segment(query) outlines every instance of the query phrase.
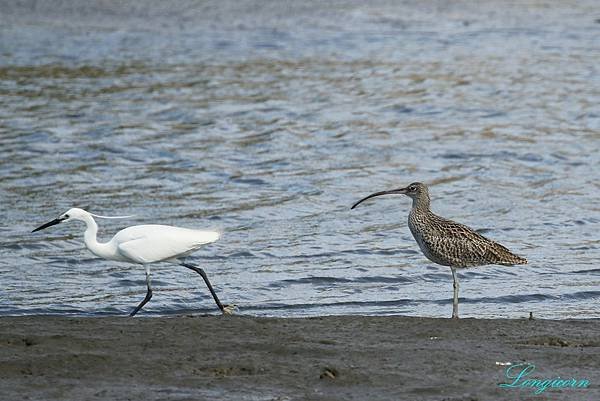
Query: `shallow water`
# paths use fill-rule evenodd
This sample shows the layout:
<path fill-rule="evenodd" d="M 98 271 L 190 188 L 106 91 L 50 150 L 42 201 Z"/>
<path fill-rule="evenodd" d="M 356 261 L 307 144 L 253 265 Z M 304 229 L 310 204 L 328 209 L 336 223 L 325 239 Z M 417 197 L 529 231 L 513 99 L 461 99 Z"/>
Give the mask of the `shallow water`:
<path fill-rule="evenodd" d="M 129 224 L 158 223 L 224 230 L 223 238 L 190 258 L 205 268 L 224 303 L 238 303 L 241 314 L 287 316 L 334 314 L 401 314 L 419 316 L 450 316 L 452 283 L 449 269 L 431 264 L 421 254 L 406 225 L 410 201 L 400 197 L 377 198 L 350 212 L 352 203 L 371 192 L 398 187 L 417 180 L 430 183 L 434 212 L 472 226 L 530 260 L 530 265 L 511 267 L 489 266 L 460 272 L 462 316 L 510 317 L 582 318 L 600 317 L 600 242 L 599 229 L 600 97 L 600 23 L 594 20 L 595 2 L 563 2 L 549 6 L 540 2 L 464 4 L 339 1 L 325 5 L 318 2 L 154 2 L 90 3 L 51 1 L 40 4 L 0 2 L 0 169 L 1 181 L 0 314 L 127 314 L 145 295 L 144 271 L 141 267 L 98 260 L 82 244 L 83 226 L 73 222 L 30 235 L 30 230 L 76 205 L 99 214 L 136 214 L 128 221 L 99 221 L 102 241 Z M 154 267 L 154 297 L 144 310 L 147 315 L 216 311 L 200 278 L 180 267 L 161 265 Z"/>

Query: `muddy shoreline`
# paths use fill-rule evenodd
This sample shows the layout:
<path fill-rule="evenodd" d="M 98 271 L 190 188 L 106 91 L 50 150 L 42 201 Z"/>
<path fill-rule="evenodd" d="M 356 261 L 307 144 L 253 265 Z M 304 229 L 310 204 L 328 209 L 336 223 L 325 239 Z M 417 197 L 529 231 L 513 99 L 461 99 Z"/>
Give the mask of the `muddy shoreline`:
<path fill-rule="evenodd" d="M 82 400 L 172 399 L 299 400 L 384 400 L 388 399 L 435 400 L 478 400 L 541 399 L 531 388 L 501 388 L 497 385 L 506 382 L 506 362 L 535 364 L 536 370 L 530 377 L 588 379 L 591 385 L 583 389 L 547 389 L 543 394 L 544 399 L 600 399 L 600 320 L 460 320 L 402 317 L 336 316 L 298 319 L 204 316 L 155 317 L 151 318 L 30 316 L 0 318 L 0 386 L 4 399 Z"/>

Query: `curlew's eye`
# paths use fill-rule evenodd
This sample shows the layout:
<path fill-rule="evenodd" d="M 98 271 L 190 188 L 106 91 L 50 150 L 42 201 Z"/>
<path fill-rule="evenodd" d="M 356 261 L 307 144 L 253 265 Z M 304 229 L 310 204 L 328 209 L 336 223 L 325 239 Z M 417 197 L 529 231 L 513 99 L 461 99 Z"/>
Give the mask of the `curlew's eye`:
<path fill-rule="evenodd" d="M 409 185 L 409 190 L 412 192 L 416 192 L 417 190 L 416 186 L 412 185 L 410 187 Z"/>

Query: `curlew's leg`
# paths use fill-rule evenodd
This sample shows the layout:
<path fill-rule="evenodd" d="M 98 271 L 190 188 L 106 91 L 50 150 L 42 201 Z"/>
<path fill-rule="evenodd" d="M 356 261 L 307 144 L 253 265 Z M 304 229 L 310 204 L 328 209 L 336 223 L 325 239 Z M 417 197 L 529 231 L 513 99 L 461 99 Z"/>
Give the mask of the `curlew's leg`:
<path fill-rule="evenodd" d="M 453 308 L 452 317 L 453 319 L 457 319 L 459 318 L 458 313 L 458 299 L 459 287 L 459 283 L 455 267 L 451 267 L 453 278 Z"/>
<path fill-rule="evenodd" d="M 149 266 L 145 265 L 146 272 L 147 294 L 140 304 L 131 312 L 129 316 L 131 317 L 135 316 L 135 315 L 152 297 L 151 279 Z"/>
<path fill-rule="evenodd" d="M 196 272 L 201 275 L 213 297 L 216 304 L 219 308 L 223 314 L 228 314 L 226 315 L 232 314 L 235 307 L 235 305 L 223 305 L 220 301 L 209 280 L 204 270 L 198 267 L 185 263 L 181 263 L 181 265 Z"/>

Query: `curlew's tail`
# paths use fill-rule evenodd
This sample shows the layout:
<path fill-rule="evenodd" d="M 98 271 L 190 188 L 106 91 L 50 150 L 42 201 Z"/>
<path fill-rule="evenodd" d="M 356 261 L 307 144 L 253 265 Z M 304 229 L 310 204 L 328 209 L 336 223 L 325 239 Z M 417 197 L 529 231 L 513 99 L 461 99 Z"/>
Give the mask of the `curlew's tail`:
<path fill-rule="evenodd" d="M 519 264 L 526 264 L 528 263 L 527 259 L 524 258 L 513 254 L 512 257 L 513 262 L 511 263 L 516 265 Z"/>
<path fill-rule="evenodd" d="M 514 254 L 510 252 L 507 252 L 502 255 L 501 260 L 500 260 L 495 264 L 504 265 L 521 265 L 526 264 L 528 263 L 527 259 L 524 258 Z"/>
<path fill-rule="evenodd" d="M 492 264 L 505 265 L 522 265 L 528 263 L 527 259 L 524 258 L 513 253 L 505 247 L 497 243 L 493 242 L 493 244 L 488 250 L 492 260 L 493 260 Z"/>

